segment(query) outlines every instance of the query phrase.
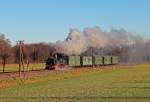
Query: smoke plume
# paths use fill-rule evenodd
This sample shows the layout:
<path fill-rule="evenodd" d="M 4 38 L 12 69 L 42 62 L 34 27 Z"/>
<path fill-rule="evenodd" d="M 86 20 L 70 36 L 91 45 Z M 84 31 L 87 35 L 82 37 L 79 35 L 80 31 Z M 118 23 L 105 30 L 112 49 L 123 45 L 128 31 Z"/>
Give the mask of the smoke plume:
<path fill-rule="evenodd" d="M 149 41 L 144 39 L 143 37 L 133 34 L 123 29 L 119 29 L 111 28 L 111 30 L 106 32 L 106 31 L 101 30 L 99 27 L 94 27 L 92 28 L 86 28 L 82 30 L 84 31 L 80 31 L 77 29 L 70 29 L 70 31 L 68 35 L 64 41 L 57 41 L 55 44 L 55 48 L 57 52 L 66 54 L 67 55 L 79 55 L 90 50 L 88 49 L 91 48 L 95 51 L 94 54 L 99 53 L 106 55 L 114 55 L 119 56 L 120 60 L 123 62 L 134 62 L 132 63 L 139 62 L 137 63 L 142 62 L 150 58 L 149 57 L 147 54 L 150 52 L 148 49 Z M 149 49 L 150 51 L 150 48 Z"/>
<path fill-rule="evenodd" d="M 73 55 L 71 54 L 78 55 L 82 53 L 87 50 L 87 49 L 91 47 L 94 48 L 98 49 L 103 48 L 107 46 L 111 46 L 115 47 L 116 46 L 120 46 L 121 48 L 121 45 L 127 44 L 128 40 L 128 35 L 130 35 L 126 31 L 122 29 L 118 30 L 113 28 L 110 32 L 106 32 L 102 31 L 99 27 L 95 27 L 91 28 L 85 28 L 81 33 L 79 30 L 75 29 L 70 29 L 70 31 L 67 37 L 64 41 L 58 41 L 56 42 L 56 46 L 57 52 L 64 53 L 68 55 Z"/>

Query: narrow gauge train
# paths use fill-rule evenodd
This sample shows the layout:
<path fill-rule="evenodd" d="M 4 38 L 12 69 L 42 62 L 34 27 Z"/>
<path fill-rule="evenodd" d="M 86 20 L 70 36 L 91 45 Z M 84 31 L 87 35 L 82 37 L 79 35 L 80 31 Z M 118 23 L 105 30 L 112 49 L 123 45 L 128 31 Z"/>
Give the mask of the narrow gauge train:
<path fill-rule="evenodd" d="M 114 56 L 100 56 L 96 55 L 92 56 L 81 56 L 73 55 L 67 56 L 63 54 L 57 53 L 58 54 L 54 54 L 53 56 L 48 57 L 48 59 L 46 61 L 46 68 L 44 69 L 52 70 L 50 69 L 55 69 L 56 66 L 64 66 L 66 65 L 72 67 L 81 67 L 94 66 L 98 66 L 111 65 L 118 64 L 119 62 L 118 57 Z"/>

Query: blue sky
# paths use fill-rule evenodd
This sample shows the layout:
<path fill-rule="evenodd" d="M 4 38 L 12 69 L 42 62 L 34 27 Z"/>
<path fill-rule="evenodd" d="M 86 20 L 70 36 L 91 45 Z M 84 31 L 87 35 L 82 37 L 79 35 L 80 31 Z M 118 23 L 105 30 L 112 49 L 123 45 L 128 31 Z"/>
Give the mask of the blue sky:
<path fill-rule="evenodd" d="M 88 27 L 99 26 L 104 30 L 109 30 L 109 28 L 113 27 L 120 28 L 124 28 L 129 31 L 137 33 L 146 37 L 149 36 L 150 38 L 150 28 L 149 30 L 150 24 L 150 0 L 0 0 L 0 32 L 5 34 L 7 38 L 9 38 L 13 43 L 17 40 L 22 39 L 20 40 L 25 40 L 27 42 L 39 42 L 43 41 L 48 42 L 54 42 L 58 40 L 62 40 L 66 37 L 68 32 L 70 28 L 77 28 L 82 30 L 83 28 Z"/>

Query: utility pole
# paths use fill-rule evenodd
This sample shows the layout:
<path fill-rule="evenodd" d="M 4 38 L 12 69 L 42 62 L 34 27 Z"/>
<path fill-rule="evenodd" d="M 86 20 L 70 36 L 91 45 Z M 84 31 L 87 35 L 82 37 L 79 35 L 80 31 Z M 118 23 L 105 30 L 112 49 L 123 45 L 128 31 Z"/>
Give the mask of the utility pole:
<path fill-rule="evenodd" d="M 24 67 L 23 54 L 23 50 L 22 52 L 23 48 L 22 50 L 24 40 L 23 42 L 23 40 L 19 40 L 18 42 L 17 40 L 17 44 L 19 48 L 19 75 L 21 78 L 21 67 L 23 67 L 23 71 L 24 71 Z"/>
<path fill-rule="evenodd" d="M 93 47 L 90 47 L 92 59 L 92 67 L 94 67 L 94 66 L 95 62 L 94 64 L 95 60 L 93 51 Z"/>

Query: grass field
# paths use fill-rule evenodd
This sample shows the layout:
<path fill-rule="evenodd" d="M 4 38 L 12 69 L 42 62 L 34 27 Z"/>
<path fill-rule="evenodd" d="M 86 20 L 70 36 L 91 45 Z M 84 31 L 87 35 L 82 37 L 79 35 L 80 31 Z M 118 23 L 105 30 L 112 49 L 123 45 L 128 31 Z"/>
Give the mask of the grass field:
<path fill-rule="evenodd" d="M 37 64 L 29 64 L 29 66 L 27 70 L 27 66 L 25 63 L 25 71 L 33 70 L 37 70 L 44 69 L 45 68 L 45 64 L 44 63 L 41 63 Z M 19 65 L 17 64 L 6 64 L 5 72 L 13 72 L 18 71 L 18 69 Z M 0 72 L 4 71 L 3 70 L 2 65 L 0 65 Z M 22 68 L 22 70 L 23 70 L 23 69 Z"/>
<path fill-rule="evenodd" d="M 85 68 L 67 71 L 44 71 L 40 72 L 37 76 L 26 77 L 24 78 L 9 78 L 4 80 L 0 78 L 0 102 L 150 102 L 150 65 L 146 64 L 144 65 L 120 66 L 111 68 L 103 69 L 85 69 Z"/>

